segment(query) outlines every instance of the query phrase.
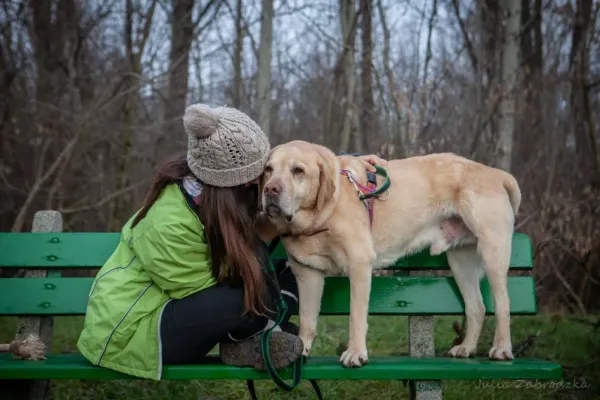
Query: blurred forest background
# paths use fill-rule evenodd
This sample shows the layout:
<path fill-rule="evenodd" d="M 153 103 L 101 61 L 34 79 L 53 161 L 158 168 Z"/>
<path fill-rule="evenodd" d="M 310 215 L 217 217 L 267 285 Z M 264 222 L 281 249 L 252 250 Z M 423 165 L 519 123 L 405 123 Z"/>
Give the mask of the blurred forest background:
<path fill-rule="evenodd" d="M 197 102 L 240 108 L 257 120 L 275 144 L 298 138 L 324 144 L 335 151 L 375 152 L 386 158 L 450 151 L 510 171 L 517 177 L 523 192 L 523 204 L 517 219 L 517 231 L 528 233 L 534 241 L 536 283 L 541 308 L 584 313 L 600 310 L 600 1 L 585 0 L 145 0 L 0 0 L 0 231 L 29 231 L 33 212 L 44 209 L 61 210 L 68 231 L 117 231 L 141 203 L 154 170 L 166 156 L 186 149 L 181 117 L 186 105 Z"/>

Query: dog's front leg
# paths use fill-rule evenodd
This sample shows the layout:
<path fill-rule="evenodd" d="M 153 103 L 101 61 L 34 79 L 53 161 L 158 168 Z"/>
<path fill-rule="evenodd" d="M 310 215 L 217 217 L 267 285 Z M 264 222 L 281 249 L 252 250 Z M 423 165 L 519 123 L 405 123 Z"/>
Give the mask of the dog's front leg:
<path fill-rule="evenodd" d="M 290 261 L 290 265 L 295 276 L 297 282 L 299 298 L 299 309 L 300 329 L 299 336 L 302 340 L 304 345 L 303 355 L 308 356 L 310 352 L 313 342 L 317 335 L 317 327 L 324 285 L 324 275 L 321 271 Z"/>
<path fill-rule="evenodd" d="M 368 311 L 371 285 L 372 269 L 370 263 L 364 262 L 362 263 L 355 263 L 350 266 L 348 270 L 348 274 L 350 283 L 350 310 L 349 337 L 348 348 L 342 355 L 340 359 L 341 363 L 346 367 L 360 367 L 368 363 L 368 352 L 366 344 L 366 339 L 368 327 Z"/>

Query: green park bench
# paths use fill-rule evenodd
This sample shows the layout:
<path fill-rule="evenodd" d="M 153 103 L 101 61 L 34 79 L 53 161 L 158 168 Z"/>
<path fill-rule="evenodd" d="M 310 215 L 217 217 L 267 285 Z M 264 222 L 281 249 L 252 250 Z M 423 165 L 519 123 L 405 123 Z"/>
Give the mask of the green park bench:
<path fill-rule="evenodd" d="M 408 380 L 411 398 L 422 399 L 442 399 L 441 380 L 500 380 L 558 380 L 562 378 L 561 365 L 546 360 L 518 358 L 513 361 L 491 361 L 486 358 L 456 359 L 434 355 L 434 315 L 464 315 L 464 308 L 461 296 L 451 276 L 424 276 L 423 270 L 448 270 L 447 258 L 444 254 L 434 257 L 425 252 L 398 261 L 392 268 L 395 276 L 373 277 L 370 304 L 370 316 L 404 315 L 409 317 L 409 356 L 371 356 L 368 365 L 355 369 L 342 368 L 337 356 L 310 356 L 304 370 L 303 378 L 319 380 Z M 49 344 L 52 339 L 52 316 L 85 315 L 88 292 L 93 280 L 89 277 L 61 277 L 62 271 L 77 268 L 100 268 L 109 257 L 119 241 L 119 233 L 88 233 L 62 232 L 62 219 L 59 212 L 42 210 L 35 215 L 32 233 L 0 233 L 0 268 L 22 269 L 21 278 L 0 278 L 0 316 L 19 316 L 17 334 L 38 333 Z M 54 379 L 79 379 L 110 380 L 136 378 L 92 365 L 81 354 L 47 354 L 47 360 L 33 361 L 14 360 L 10 354 L 0 354 L 0 380 L 10 380 L 28 388 L 28 393 L 36 393 L 36 388 Z M 270 379 L 266 372 L 224 365 L 215 360 L 200 365 L 164 366 L 163 380 L 225 380 Z M 510 276 L 508 288 L 512 315 L 535 315 L 537 310 L 533 276 Z M 349 311 L 349 285 L 346 277 L 327 278 L 322 305 L 322 315 L 347 315 Z M 530 239 L 525 234 L 515 233 L 510 269 L 532 271 L 532 248 Z M 493 313 L 494 305 L 488 284 L 485 279 L 480 285 L 488 316 Z M 278 248 L 272 257 L 285 257 L 284 249 Z"/>

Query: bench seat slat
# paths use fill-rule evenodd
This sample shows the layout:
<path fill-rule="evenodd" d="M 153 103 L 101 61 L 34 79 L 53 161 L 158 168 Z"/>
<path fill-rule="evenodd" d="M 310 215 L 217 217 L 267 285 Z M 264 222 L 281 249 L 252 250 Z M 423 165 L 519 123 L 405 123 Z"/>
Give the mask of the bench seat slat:
<path fill-rule="evenodd" d="M 348 369 L 340 366 L 338 357 L 310 357 L 303 373 L 305 379 L 351 380 L 389 380 L 410 379 L 421 380 L 435 379 L 448 380 L 499 379 L 536 379 L 545 380 L 561 378 L 561 365 L 548 361 L 532 359 L 518 359 L 508 362 L 489 361 L 485 358 L 459 359 L 445 358 L 415 358 L 391 356 L 375 356 L 370 358 L 368 365 L 357 369 Z M 94 366 L 79 354 L 48 355 L 47 360 L 35 361 L 12 360 L 8 355 L 2 354 L 0 358 L 0 379 L 137 379 L 109 369 Z M 168 380 L 211 379 L 252 379 L 261 380 L 270 379 L 267 373 L 250 368 L 242 368 L 224 365 L 211 356 L 202 365 L 182 365 L 164 366 L 163 379 Z M 287 378 L 286 372 L 282 372 L 282 376 Z"/>
<path fill-rule="evenodd" d="M 370 314 L 375 315 L 441 315 L 464 314 L 464 307 L 461 295 L 452 277 L 373 277 L 370 304 Z M 89 278 L 0 278 L 0 315 L 81 315 L 85 313 L 88 295 L 93 279 Z M 323 298 L 321 311 L 323 315 L 345 315 L 349 313 L 350 291 L 348 279 L 344 277 L 331 277 L 326 279 L 325 293 Z M 536 304 L 534 290 L 534 282 L 532 277 L 509 277 L 509 290 L 511 313 L 515 315 L 536 314 Z M 480 285 L 487 312 L 492 314 L 494 305 L 488 282 L 484 279 Z"/>
<path fill-rule="evenodd" d="M 0 233 L 0 267 L 15 268 L 100 268 L 110 256 L 116 247 L 120 239 L 120 233 L 86 233 Z M 433 257 L 429 256 L 429 249 L 420 253 L 410 256 L 398 261 L 387 269 L 449 269 L 446 254 Z M 515 233 L 513 237 L 511 264 L 511 269 L 532 269 L 532 247 L 530 239 L 525 234 Z M 285 257 L 285 251 L 281 244 L 274 253 L 274 257 Z"/>

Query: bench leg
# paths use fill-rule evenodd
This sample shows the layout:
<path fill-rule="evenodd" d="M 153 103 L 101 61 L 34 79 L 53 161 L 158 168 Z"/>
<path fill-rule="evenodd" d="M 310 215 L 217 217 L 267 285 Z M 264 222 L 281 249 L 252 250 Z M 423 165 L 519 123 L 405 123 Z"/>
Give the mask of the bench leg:
<path fill-rule="evenodd" d="M 0 398 L 13 398 L 33 400 L 44 400 L 47 396 L 49 385 L 49 381 L 45 380 L 14 380 L 7 384 L 4 389 L 0 388 Z M 16 339 L 21 339 L 26 337 L 30 334 L 37 334 L 43 340 L 46 345 L 46 353 L 50 352 L 52 344 L 53 324 L 53 317 L 23 317 L 18 319 L 16 335 Z M 62 232 L 63 228 L 63 221 L 60 212 L 56 211 L 40 211 L 35 214 L 32 228 L 32 232 Z M 60 276 L 61 270 L 52 270 L 49 272 L 45 270 L 26 270 L 23 278 L 54 276 Z M 8 392 L 9 397 L 4 397 L 3 393 Z"/>
<path fill-rule="evenodd" d="M 434 316 L 411 316 L 409 319 L 409 355 L 412 357 L 433 357 L 435 354 L 434 339 Z M 442 393 L 441 382 L 437 380 L 429 381 L 410 381 L 410 400 L 442 400 Z"/>

